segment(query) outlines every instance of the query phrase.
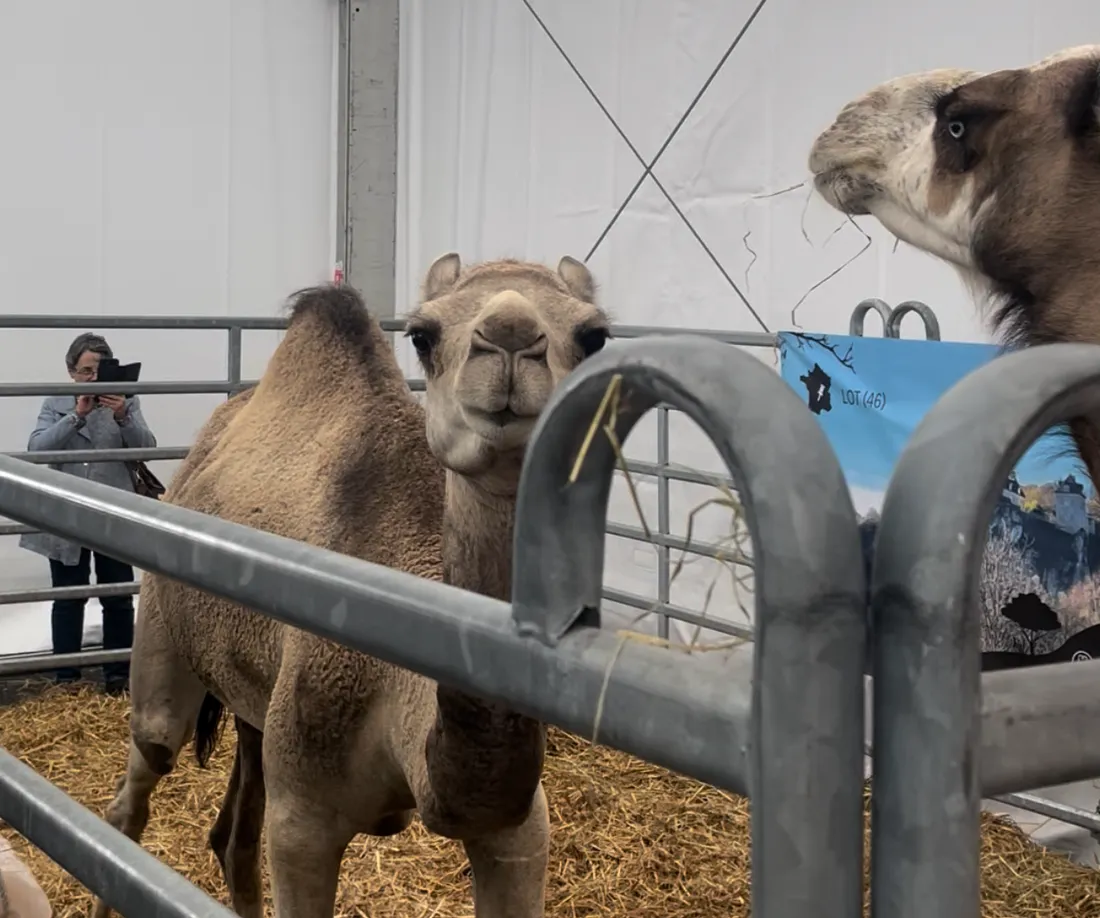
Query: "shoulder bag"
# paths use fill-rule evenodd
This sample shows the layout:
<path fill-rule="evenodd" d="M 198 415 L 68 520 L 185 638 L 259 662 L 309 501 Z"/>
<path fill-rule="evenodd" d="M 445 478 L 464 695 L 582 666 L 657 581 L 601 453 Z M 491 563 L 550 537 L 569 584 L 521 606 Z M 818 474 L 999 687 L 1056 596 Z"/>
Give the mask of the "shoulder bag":
<path fill-rule="evenodd" d="M 126 461 L 126 465 L 129 472 L 135 493 L 142 496 L 157 499 L 165 492 L 166 488 L 149 468 L 145 461 Z"/>

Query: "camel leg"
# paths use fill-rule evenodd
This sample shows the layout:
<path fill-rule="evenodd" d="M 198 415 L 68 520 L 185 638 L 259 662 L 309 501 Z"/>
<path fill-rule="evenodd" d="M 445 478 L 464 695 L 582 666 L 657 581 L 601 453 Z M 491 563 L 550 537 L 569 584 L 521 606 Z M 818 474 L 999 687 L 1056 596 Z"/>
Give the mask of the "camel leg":
<path fill-rule="evenodd" d="M 549 821 L 546 797 L 540 782 L 527 819 L 518 826 L 466 841 L 464 845 L 472 870 L 476 918 L 542 918 L 544 912 L 545 890 L 549 850 Z"/>
<path fill-rule="evenodd" d="M 209 843 L 221 866 L 235 912 L 243 918 L 263 918 L 262 884 L 260 866 L 260 842 L 266 802 L 262 761 L 263 734 L 239 718 L 235 719 L 238 739 L 234 762 L 224 801 L 214 826 L 209 835 Z"/>
<path fill-rule="evenodd" d="M 147 610 L 144 603 L 135 636 L 131 659 L 131 709 L 130 724 L 131 741 L 126 772 L 116 786 L 116 795 L 108 807 L 104 818 L 113 827 L 139 844 L 149 817 L 149 800 L 156 786 L 175 766 L 179 752 L 192 735 L 205 692 L 204 687 L 188 666 L 176 653 L 156 611 L 154 603 L 150 602 Z M 93 914 L 95 918 L 107 918 L 111 913 L 109 906 L 97 897 Z"/>
<path fill-rule="evenodd" d="M 275 918 L 331 918 L 334 914 L 340 868 L 345 850 L 354 835 L 339 811 L 317 805 L 306 798 L 276 787 L 269 779 L 269 800 L 265 818 L 266 850 L 275 909 Z"/>

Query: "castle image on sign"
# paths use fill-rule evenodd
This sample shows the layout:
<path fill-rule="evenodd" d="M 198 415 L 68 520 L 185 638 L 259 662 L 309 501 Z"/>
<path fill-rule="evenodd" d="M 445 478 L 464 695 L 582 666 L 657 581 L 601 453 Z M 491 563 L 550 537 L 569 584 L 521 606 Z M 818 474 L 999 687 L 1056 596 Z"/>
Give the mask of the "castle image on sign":
<path fill-rule="evenodd" d="M 1029 548 L 1042 588 L 1052 595 L 1065 592 L 1100 568 L 1100 540 L 1095 539 L 1097 518 L 1100 514 L 1100 506 L 1087 500 L 1085 488 L 1072 473 L 1050 485 L 1023 487 L 1013 471 L 1009 477 L 996 506 L 991 525 L 991 537 L 1005 538 L 1010 544 Z"/>

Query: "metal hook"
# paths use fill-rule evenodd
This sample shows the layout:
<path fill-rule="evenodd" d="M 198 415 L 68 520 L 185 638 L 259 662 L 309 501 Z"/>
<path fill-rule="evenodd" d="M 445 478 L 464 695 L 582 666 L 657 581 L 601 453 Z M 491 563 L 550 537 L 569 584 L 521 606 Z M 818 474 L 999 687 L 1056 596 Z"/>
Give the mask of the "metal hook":
<path fill-rule="evenodd" d="M 909 313 L 916 313 L 921 319 L 925 327 L 926 340 L 941 340 L 938 320 L 933 310 L 924 303 L 914 300 L 910 300 L 902 303 L 893 309 L 886 323 L 886 337 L 900 338 L 900 328 L 901 320 Z"/>
<path fill-rule="evenodd" d="M 869 298 L 860 302 L 852 312 L 849 325 L 849 335 L 863 337 L 865 318 L 868 312 L 873 310 L 878 313 L 883 323 L 883 337 L 890 337 L 889 326 L 892 311 L 890 306 L 883 300 L 876 298 Z"/>

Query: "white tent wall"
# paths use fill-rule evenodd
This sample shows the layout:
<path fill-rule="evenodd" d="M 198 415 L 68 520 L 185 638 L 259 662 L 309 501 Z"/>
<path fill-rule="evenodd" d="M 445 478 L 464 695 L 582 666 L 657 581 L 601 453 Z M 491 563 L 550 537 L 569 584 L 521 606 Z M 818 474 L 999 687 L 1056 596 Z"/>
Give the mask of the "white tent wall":
<path fill-rule="evenodd" d="M 0 150 L 0 313 L 87 314 L 87 330 L 96 330 L 96 315 L 273 315 L 290 290 L 331 277 L 335 240 L 336 0 L 204 0 L 168 5 L 115 0 L 97 2 L 6 0 L 0 13 L 0 109 L 4 114 L 4 142 Z M 224 379 L 227 341 L 225 331 L 104 331 L 120 359 L 143 361 L 143 380 Z M 4 346 L 3 381 L 68 382 L 62 356 L 79 329 L 0 331 Z M 222 395 L 142 396 L 143 410 L 162 447 L 187 445 Z M 49 585 L 46 561 L 0 538 L 0 569 L 5 590 Z M 24 450 L 41 398 L 0 398 L 0 451 Z M 278 338 L 277 332 L 244 332 L 241 370 L 246 378 L 259 376 Z M 177 463 L 163 462 L 153 467 L 166 481 Z"/>
<path fill-rule="evenodd" d="M 709 255 L 652 180 L 645 181 L 588 261 L 601 285 L 602 300 L 620 323 L 747 331 L 762 328 L 724 274 L 738 286 L 768 329 L 847 333 L 851 310 L 863 298 L 878 296 L 893 304 L 916 298 L 934 307 L 946 340 L 989 341 L 977 310 L 953 270 L 887 235 L 870 221 L 848 222 L 802 188 L 775 195 L 807 179 L 806 157 L 813 139 L 846 101 L 886 78 L 943 65 L 987 69 L 1021 65 L 1100 34 L 1100 8 L 1087 0 L 929 0 L 921 5 L 895 0 L 767 0 L 652 170 L 714 257 Z M 403 0 L 401 8 L 397 302 L 411 304 L 424 271 L 437 254 L 457 249 L 467 261 L 505 255 L 556 261 L 563 253 L 586 257 L 645 170 L 563 56 L 567 55 L 644 160 L 651 162 L 757 6 L 755 0 L 528 0 L 476 0 L 447 4 Z M 692 564 L 671 586 L 671 602 L 714 617 L 743 621 L 752 601 L 736 602 L 728 575 L 709 561 Z M 659 563 L 646 544 L 607 537 L 607 585 L 654 599 Z M 1033 838 L 1094 864 L 1098 847 L 1087 831 L 988 800 L 986 807 L 1012 816 Z M 719 472 L 719 457 L 694 424 L 672 414 L 669 459 L 675 463 Z M 712 488 L 671 482 L 669 513 L 672 532 L 683 536 L 691 509 L 715 493 Z M 1041 796 L 1089 811 L 1097 801 L 1091 782 L 1039 790 Z M 693 537 L 717 542 L 730 530 L 730 512 L 712 507 L 696 517 Z M 646 418 L 625 445 L 630 458 L 656 461 L 655 418 Z M 628 490 L 620 480 L 612 494 L 611 520 L 638 525 Z M 656 487 L 649 478 L 636 481 L 647 522 L 657 525 Z M 654 619 L 638 623 L 635 610 L 619 609 L 610 621 L 652 631 Z M 881 494 L 857 492 L 852 497 L 860 513 L 880 504 Z M 904 322 L 905 336 L 923 335 L 917 319 Z M 674 625 L 671 637 L 689 640 L 693 628 Z M 756 350 L 762 360 L 778 363 L 771 351 Z"/>
<path fill-rule="evenodd" d="M 668 326 L 845 332 L 852 307 L 865 297 L 923 300 L 936 310 L 945 339 L 985 340 L 977 312 L 953 272 L 870 225 L 844 221 L 802 187 L 808 145 L 845 101 L 883 78 L 936 66 L 1000 67 L 1021 64 L 1100 33 L 1100 8 L 1088 0 L 932 0 L 920 6 L 898 0 L 765 0 L 737 47 L 719 64 L 756 7 L 755 0 L 571 0 L 400 0 L 396 304 L 377 303 L 380 312 L 407 311 L 432 258 L 455 249 L 468 261 L 507 255 L 555 262 L 564 253 L 588 259 L 616 322 Z M 100 314 L 260 315 L 273 313 L 290 289 L 327 279 L 340 251 L 338 5 L 336 0 L 205 0 L 170 7 L 128 0 L 6 0 L 0 13 L 0 103 L 5 129 L 0 155 L 0 312 L 87 315 L 89 331 Z M 146 380 L 220 379 L 226 366 L 226 336 L 220 332 L 118 331 L 107 333 L 121 359 L 143 361 Z M 4 330 L 5 381 L 64 381 L 62 357 L 76 330 Z M 142 404 L 161 445 L 188 445 L 220 396 L 149 396 Z M 608 537 L 607 585 L 653 597 L 659 564 L 645 544 Z M 48 617 L 43 605 L 0 608 L 1 654 L 48 647 Z M 46 563 L 0 538 L 0 580 L 5 590 L 47 585 Z M 673 415 L 670 448 L 672 462 L 721 473 L 718 457 L 697 429 Z M 24 450 L 41 399 L 0 399 L 0 451 Z M 716 569 L 697 563 L 672 586 L 672 602 L 701 611 Z M 690 509 L 714 490 L 671 484 L 671 531 L 683 536 Z M 244 334 L 243 375 L 258 376 L 278 339 L 276 332 Z M 631 438 L 626 452 L 636 459 L 656 460 L 656 423 L 651 415 Z M 730 514 L 713 508 L 696 519 L 696 538 L 721 540 Z M 728 576 L 710 598 L 708 615 L 739 618 Z M 690 107 L 652 172 L 676 205 L 649 178 L 614 220 L 634 184 Z M 638 521 L 625 487 L 616 487 L 610 517 L 628 525 Z M 1090 787 L 1073 784 L 1044 795 L 1091 809 Z M 648 523 L 656 525 L 656 488 L 640 480 L 639 495 Z M 629 140 L 621 137 L 565 59 L 567 55 Z M 860 511 L 876 505 L 880 494 L 852 494 Z M 1088 837 L 1079 832 L 1056 843 L 1087 849 Z M 407 370 L 417 372 L 406 346 L 398 343 Z M 176 463 L 156 464 L 166 481 Z M 754 352 L 774 366 L 774 353 Z"/>
<path fill-rule="evenodd" d="M 846 333 L 851 309 L 865 297 L 922 300 L 935 308 L 945 340 L 986 340 L 978 314 L 952 269 L 896 240 L 869 222 L 851 223 L 808 194 L 809 186 L 774 194 L 806 180 L 809 144 L 846 101 L 883 79 L 940 65 L 988 69 L 1022 64 L 1100 33 L 1100 8 L 1086 0 L 991 0 L 914 4 L 897 0 L 767 0 L 652 170 L 684 216 L 682 220 L 655 182 L 647 178 L 589 259 L 605 303 L 620 323 L 752 331 L 793 329 Z M 447 4 L 403 0 L 401 15 L 397 302 L 413 303 L 417 284 L 434 256 L 453 249 L 469 260 L 507 255 L 556 261 L 562 254 L 586 257 L 645 169 L 581 81 L 578 71 L 646 163 L 652 161 L 756 9 L 757 0 L 476 0 Z M 655 596 L 657 562 L 649 546 L 608 536 L 608 585 Z M 718 455 L 694 425 L 673 414 L 670 461 L 719 472 Z M 687 568 L 671 587 L 672 601 L 700 612 L 716 570 L 709 561 Z M 716 493 L 709 487 L 671 483 L 670 515 L 673 532 L 683 535 L 689 510 Z M 696 517 L 693 537 L 715 541 L 729 531 L 729 513 L 714 507 Z M 631 457 L 655 462 L 655 420 L 644 420 L 626 446 Z M 615 487 L 610 518 L 637 526 L 637 516 L 625 486 Z M 735 606 L 728 576 L 722 575 L 707 614 L 729 617 Z M 651 479 L 637 482 L 648 524 L 656 526 L 656 486 Z M 877 504 L 880 494 L 853 494 L 859 511 Z M 921 334 L 919 319 L 909 319 L 904 334 Z M 730 282 L 730 278 L 756 311 L 755 317 Z M 775 354 L 755 351 L 771 363 Z"/>

